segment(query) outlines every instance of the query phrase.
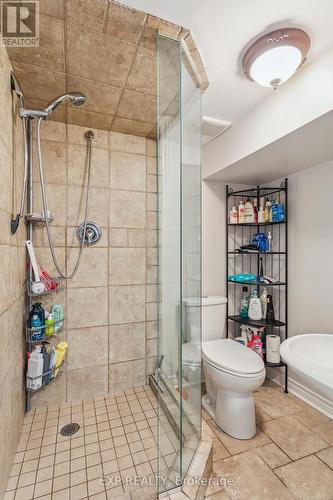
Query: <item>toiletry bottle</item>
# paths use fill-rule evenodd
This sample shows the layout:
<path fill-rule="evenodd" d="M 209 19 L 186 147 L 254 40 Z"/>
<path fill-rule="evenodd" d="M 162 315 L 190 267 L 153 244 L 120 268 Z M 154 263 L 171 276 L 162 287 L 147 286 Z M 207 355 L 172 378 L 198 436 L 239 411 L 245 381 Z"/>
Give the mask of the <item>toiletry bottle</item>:
<path fill-rule="evenodd" d="M 249 303 L 248 317 L 252 320 L 258 321 L 262 319 L 262 312 L 260 298 L 258 297 L 258 293 L 256 289 L 252 291 L 252 294 Z"/>
<path fill-rule="evenodd" d="M 257 224 L 258 222 L 258 210 L 257 199 L 254 199 L 253 202 L 254 219 L 254 221 L 253 222 Z"/>
<path fill-rule="evenodd" d="M 248 340 L 248 334 L 247 336 L 248 329 L 247 325 L 241 325 L 240 328 L 241 332 L 241 336 L 244 340 L 245 344 L 245 346 L 247 346 Z"/>
<path fill-rule="evenodd" d="M 60 333 L 62 329 L 63 325 L 63 323 L 64 315 L 62 306 L 58 304 L 54 304 L 52 308 L 52 316 L 55 323 L 54 326 L 56 335 Z"/>
<path fill-rule="evenodd" d="M 265 221 L 264 203 L 264 198 L 260 198 L 260 205 L 258 213 L 258 223 L 264 223 Z"/>
<path fill-rule="evenodd" d="M 264 222 L 266 222 L 266 223 L 271 221 L 271 201 L 268 199 L 266 199 L 265 207 L 264 218 Z"/>
<path fill-rule="evenodd" d="M 267 322 L 273 323 L 275 322 L 275 318 L 273 302 L 272 295 L 268 294 L 267 297 L 267 307 L 266 318 Z"/>
<path fill-rule="evenodd" d="M 246 319 L 248 318 L 249 300 L 249 298 L 248 287 L 244 286 L 243 289 L 243 294 L 241 302 L 240 314 L 241 318 Z"/>
<path fill-rule="evenodd" d="M 264 259 L 260 258 L 260 265 L 259 272 L 258 281 L 262 283 L 263 281 L 264 283 L 264 273 L 265 275 L 263 268 L 263 260 Z"/>
<path fill-rule="evenodd" d="M 266 319 L 267 307 L 267 299 L 268 293 L 266 287 L 263 287 L 262 291 L 260 295 L 260 299 L 262 310 L 262 319 Z"/>
<path fill-rule="evenodd" d="M 44 362 L 43 355 L 40 350 L 35 348 L 29 357 L 28 363 L 27 378 L 27 388 L 33 390 L 39 389 L 42 385 L 43 375 L 43 366 Z"/>
<path fill-rule="evenodd" d="M 242 199 L 239 204 L 238 213 L 238 219 L 239 223 L 244 223 L 245 221 L 245 209 Z"/>
<path fill-rule="evenodd" d="M 32 333 L 32 340 L 37 341 L 42 339 L 44 335 L 45 323 L 45 312 L 40 303 L 34 303 L 29 315 L 29 327 L 34 329 Z"/>
<path fill-rule="evenodd" d="M 47 319 L 45 321 L 45 334 L 46 336 L 50 336 L 54 335 L 54 322 L 52 312 L 51 312 L 47 315 Z"/>
<path fill-rule="evenodd" d="M 230 224 L 237 224 L 238 222 L 238 212 L 235 206 L 233 206 L 230 212 Z"/>
<path fill-rule="evenodd" d="M 54 347 L 52 346 L 50 351 L 50 355 L 49 374 L 49 379 L 50 381 L 54 379 L 55 373 L 54 368 L 55 370 L 56 356 L 56 351 Z"/>
<path fill-rule="evenodd" d="M 66 353 L 68 345 L 68 342 L 60 342 L 56 347 L 56 352 L 55 369 L 55 373 L 54 377 L 57 377 Z"/>
<path fill-rule="evenodd" d="M 267 251 L 270 252 L 272 251 L 272 235 L 270 231 L 269 231 L 267 235 L 268 243 L 268 247 Z"/>
<path fill-rule="evenodd" d="M 279 203 L 278 198 L 275 198 L 273 201 L 271 209 L 271 214 L 272 214 L 271 218 L 272 222 L 278 222 L 278 207 Z"/>
<path fill-rule="evenodd" d="M 245 223 L 253 223 L 254 221 L 254 209 L 252 204 L 249 198 L 248 198 L 245 204 L 244 209 L 244 219 Z"/>
<path fill-rule="evenodd" d="M 43 373 L 42 384 L 44 385 L 48 384 L 50 380 L 49 376 L 50 356 L 46 346 L 50 344 L 49 343 L 43 340 L 42 345 L 41 352 L 43 356 Z"/>

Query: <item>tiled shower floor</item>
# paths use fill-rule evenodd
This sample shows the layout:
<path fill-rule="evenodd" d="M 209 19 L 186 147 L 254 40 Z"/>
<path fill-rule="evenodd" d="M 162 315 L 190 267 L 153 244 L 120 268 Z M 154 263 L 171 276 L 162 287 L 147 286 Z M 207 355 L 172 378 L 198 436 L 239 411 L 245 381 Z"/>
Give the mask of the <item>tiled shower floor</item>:
<path fill-rule="evenodd" d="M 134 491 L 138 491 L 138 478 L 144 478 L 146 484 L 157 471 L 157 433 L 161 436 L 160 443 L 162 458 L 160 458 L 160 470 L 170 468 L 177 458 L 178 439 L 167 419 L 159 409 L 159 429 L 157 419 L 157 401 L 150 387 L 144 386 L 119 392 L 115 395 L 100 396 L 94 399 L 71 404 L 61 404 L 34 410 L 26 415 L 4 500 L 26 500 L 38 498 L 42 500 L 116 499 L 123 500 L 136 497 Z M 63 437 L 60 433 L 61 428 L 69 422 L 77 422 L 81 429 L 71 437 Z"/>

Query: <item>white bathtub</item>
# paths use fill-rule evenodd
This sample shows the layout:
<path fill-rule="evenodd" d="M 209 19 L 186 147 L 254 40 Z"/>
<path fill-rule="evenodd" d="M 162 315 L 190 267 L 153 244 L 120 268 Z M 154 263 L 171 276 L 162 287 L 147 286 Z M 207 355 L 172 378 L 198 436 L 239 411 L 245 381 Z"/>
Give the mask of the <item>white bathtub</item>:
<path fill-rule="evenodd" d="M 332 402 L 333 402 L 333 335 L 327 334 L 304 334 L 291 337 L 281 343 L 280 350 L 281 356 L 284 362 L 297 373 L 302 382 L 312 390 Z"/>

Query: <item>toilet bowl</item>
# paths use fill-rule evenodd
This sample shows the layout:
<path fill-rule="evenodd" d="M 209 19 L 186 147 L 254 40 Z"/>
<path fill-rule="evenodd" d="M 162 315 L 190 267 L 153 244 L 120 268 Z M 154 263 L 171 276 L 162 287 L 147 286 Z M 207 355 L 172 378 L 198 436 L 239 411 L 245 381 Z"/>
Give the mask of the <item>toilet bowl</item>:
<path fill-rule="evenodd" d="M 203 398 L 202 403 L 205 409 L 224 432 L 237 439 L 250 439 L 256 434 L 255 413 L 253 394 L 264 382 L 266 373 L 263 361 L 258 354 L 241 344 L 230 339 L 209 340 L 202 344 L 202 354 L 207 393 Z"/>

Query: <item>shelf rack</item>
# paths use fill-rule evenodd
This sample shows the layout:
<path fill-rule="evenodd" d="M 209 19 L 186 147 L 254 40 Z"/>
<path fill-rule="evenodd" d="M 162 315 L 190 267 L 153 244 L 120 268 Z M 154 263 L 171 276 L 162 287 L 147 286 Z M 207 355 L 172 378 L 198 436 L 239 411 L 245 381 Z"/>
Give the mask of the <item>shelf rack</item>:
<path fill-rule="evenodd" d="M 226 185 L 226 266 L 227 314 L 227 337 L 234 338 L 239 336 L 239 325 L 244 324 L 256 327 L 265 327 L 266 334 L 273 333 L 279 335 L 282 341 L 288 338 L 288 179 L 286 179 L 278 186 L 272 187 L 258 186 L 254 188 L 241 190 L 233 190 L 230 186 Z M 229 219 L 230 210 L 235 205 L 237 209 L 240 199 L 256 199 L 258 208 L 260 204 L 260 198 L 272 200 L 278 196 L 284 205 L 285 211 L 285 218 L 281 222 L 247 223 L 230 224 Z M 256 287 L 259 295 L 260 287 L 265 286 L 270 294 L 272 294 L 276 319 L 274 323 L 264 320 L 254 321 L 240 317 L 239 312 L 243 286 Z M 263 227 L 272 233 L 272 249 L 268 252 L 251 252 L 237 250 L 243 245 L 251 240 L 255 233 L 262 232 Z M 258 281 L 245 282 L 230 281 L 229 276 L 241 273 L 245 273 L 259 275 L 260 269 L 260 259 L 263 259 L 264 272 L 276 279 L 276 283 L 263 283 Z M 271 368 L 284 368 L 284 391 L 288 393 L 288 366 L 282 361 L 276 364 L 266 362 L 264 357 L 265 366 Z"/>

